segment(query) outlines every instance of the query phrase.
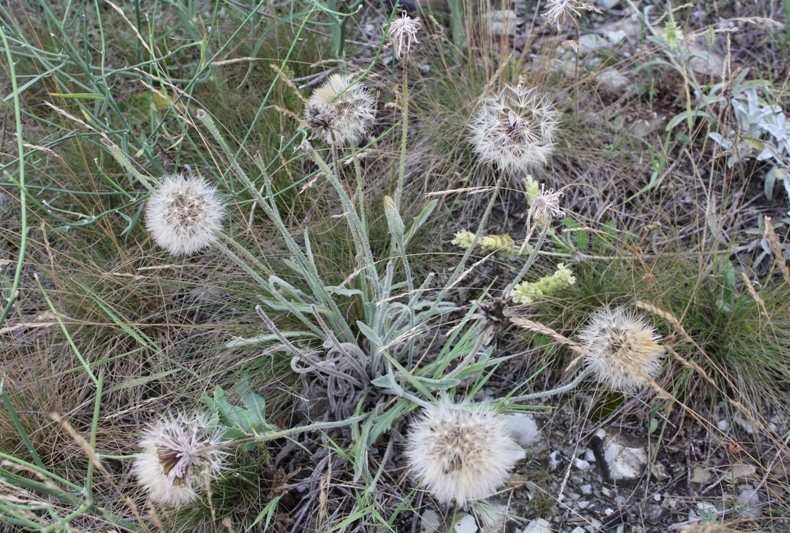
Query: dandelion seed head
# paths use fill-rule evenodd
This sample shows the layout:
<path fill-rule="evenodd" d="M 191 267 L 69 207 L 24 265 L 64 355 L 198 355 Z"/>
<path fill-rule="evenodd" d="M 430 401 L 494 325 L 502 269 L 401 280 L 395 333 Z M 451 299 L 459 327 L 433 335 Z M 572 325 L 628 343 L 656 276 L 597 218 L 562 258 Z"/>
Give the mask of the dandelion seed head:
<path fill-rule="evenodd" d="M 217 239 L 217 234 L 221 229 L 225 212 L 224 207 L 214 188 L 210 187 L 203 179 L 193 175 L 187 176 L 177 174 L 165 176 L 149 198 L 146 207 L 146 227 L 151 236 L 157 244 L 175 256 L 194 254 L 212 244 Z"/>
<path fill-rule="evenodd" d="M 539 96 L 535 88 L 529 89 L 524 86 L 522 78 L 517 86 L 508 85 L 497 94 L 483 99 L 470 124 L 471 136 L 470 143 L 483 161 L 494 164 L 504 170 L 515 171 L 526 171 L 537 165 L 546 163 L 554 147 L 554 134 L 558 120 L 558 112 L 545 96 Z"/>
<path fill-rule="evenodd" d="M 352 77 L 333 73 L 322 86 L 313 91 L 305 110 L 305 119 L 312 131 L 312 138 L 322 138 L 328 145 L 337 146 L 358 142 L 363 139 L 368 132 L 375 118 L 375 102 L 373 97 L 364 86 L 359 83 L 355 83 Z"/>
<path fill-rule="evenodd" d="M 585 357 L 586 364 L 591 368 L 598 381 L 615 391 L 626 393 L 632 392 L 646 383 L 648 378 L 653 380 L 660 372 L 665 351 L 664 347 L 657 342 L 660 338 L 653 328 L 645 323 L 644 319 L 618 306 L 615 310 L 604 308 L 596 311 L 578 335 L 580 343 L 588 353 Z"/>
<path fill-rule="evenodd" d="M 546 224 L 553 218 L 563 218 L 566 213 L 560 209 L 560 199 L 563 194 L 561 190 L 556 192 L 552 189 L 545 189 L 545 185 L 541 185 L 541 192 L 534 198 L 530 204 L 533 214 L 534 219 L 539 223 Z"/>
<path fill-rule="evenodd" d="M 197 498 L 197 491 L 202 485 L 206 475 L 213 477 L 222 470 L 226 452 L 210 448 L 220 443 L 219 438 L 210 431 L 204 417 L 200 415 L 186 416 L 180 414 L 175 417 L 161 419 L 147 429 L 139 445 L 143 451 L 136 456 L 133 469 L 140 485 L 146 490 L 153 501 L 175 507 L 190 503 Z"/>
<path fill-rule="evenodd" d="M 547 10 L 541 15 L 546 19 L 546 23 L 550 25 L 557 25 L 558 32 L 563 25 L 571 21 L 575 17 L 580 17 L 580 10 L 593 11 L 598 13 L 602 13 L 598 8 L 591 4 L 577 0 L 548 0 L 546 4 Z"/>
<path fill-rule="evenodd" d="M 421 26 L 420 18 L 410 18 L 404 11 L 400 19 L 396 18 L 391 22 L 388 37 L 391 41 L 396 58 L 398 59 L 409 54 L 412 43 L 419 43 L 416 38 L 417 33 Z"/>
<path fill-rule="evenodd" d="M 443 504 L 455 502 L 460 506 L 471 500 L 480 499 L 490 496 L 509 479 L 509 471 L 523 455 L 523 451 L 513 439 L 503 418 L 484 405 L 472 406 L 458 405 L 445 400 L 424 409 L 422 415 L 412 424 L 407 441 L 406 455 L 410 469 L 415 478 Z"/>

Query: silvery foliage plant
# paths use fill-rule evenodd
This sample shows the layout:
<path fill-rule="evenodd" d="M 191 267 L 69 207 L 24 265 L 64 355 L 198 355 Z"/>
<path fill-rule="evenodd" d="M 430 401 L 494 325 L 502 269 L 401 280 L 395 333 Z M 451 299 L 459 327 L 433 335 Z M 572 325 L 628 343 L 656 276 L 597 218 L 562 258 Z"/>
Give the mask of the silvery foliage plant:
<path fill-rule="evenodd" d="M 730 154 L 727 161 L 728 168 L 732 168 L 735 163 L 753 156 L 759 161 L 773 160 L 774 165 L 766 176 L 765 193 L 767 198 L 771 199 L 776 179 L 783 180 L 785 189 L 790 199 L 790 177 L 787 172 L 790 167 L 790 125 L 782 108 L 777 105 L 769 105 L 758 97 L 756 88 L 752 87 L 733 97 L 732 104 L 739 132 L 730 131 L 727 137 L 717 132 L 710 132 L 708 136 Z"/>

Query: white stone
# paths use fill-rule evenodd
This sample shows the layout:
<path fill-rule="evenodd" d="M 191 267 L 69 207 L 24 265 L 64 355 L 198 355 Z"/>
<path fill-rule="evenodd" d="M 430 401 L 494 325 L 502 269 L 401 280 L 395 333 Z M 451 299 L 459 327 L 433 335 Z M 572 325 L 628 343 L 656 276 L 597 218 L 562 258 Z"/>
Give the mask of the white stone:
<path fill-rule="evenodd" d="M 595 455 L 593 451 L 590 449 L 588 447 L 585 451 L 584 459 L 590 463 L 592 463 L 596 462 Z"/>
<path fill-rule="evenodd" d="M 595 76 L 595 80 L 604 86 L 608 90 L 614 92 L 627 92 L 632 89 L 631 80 L 617 68 L 613 67 L 607 67 Z"/>
<path fill-rule="evenodd" d="M 593 0 L 593 4 L 605 9 L 613 9 L 621 3 L 621 0 Z"/>
<path fill-rule="evenodd" d="M 530 522 L 522 532 L 523 533 L 552 533 L 551 527 L 549 522 L 543 519 L 535 519 Z"/>
<path fill-rule="evenodd" d="M 752 465 L 742 464 L 734 464 L 731 468 L 726 477 L 732 481 L 737 480 L 743 478 L 751 478 L 755 477 L 756 471 L 756 466 Z"/>
<path fill-rule="evenodd" d="M 739 511 L 740 516 L 751 518 L 756 518 L 760 516 L 761 510 L 759 505 L 761 500 L 760 495 L 758 490 L 753 488 L 742 488 L 740 493 L 736 498 L 737 503 L 743 507 Z"/>
<path fill-rule="evenodd" d="M 600 28 L 600 30 L 612 44 L 617 44 L 628 38 L 635 38 L 639 36 L 642 30 L 641 23 L 637 20 L 633 20 L 629 17 L 624 18 L 624 19 L 607 24 Z"/>
<path fill-rule="evenodd" d="M 648 462 L 648 455 L 645 446 L 636 445 L 624 436 L 617 434 L 610 435 L 601 429 L 597 435 L 603 442 L 604 459 L 612 481 L 632 481 L 641 476 Z"/>
<path fill-rule="evenodd" d="M 572 530 L 571 533 L 586 533 L 586 532 L 582 527 L 578 527 L 578 526 Z"/>
<path fill-rule="evenodd" d="M 602 49 L 610 48 L 611 44 L 607 39 L 595 34 L 583 34 L 578 41 L 578 51 L 579 55 L 587 55 Z"/>
<path fill-rule="evenodd" d="M 583 501 L 579 501 L 577 504 L 580 509 L 586 509 L 590 504 L 590 502 L 585 500 Z"/>
<path fill-rule="evenodd" d="M 441 517 L 434 510 L 429 509 L 422 513 L 421 517 L 422 521 L 421 529 L 421 533 L 433 533 L 439 530 L 441 526 L 442 522 Z"/>
<path fill-rule="evenodd" d="M 531 448 L 540 441 L 542 437 L 537 425 L 533 418 L 527 415 L 521 414 L 514 414 L 505 416 L 508 429 L 515 441 L 521 446 L 525 448 Z"/>
<path fill-rule="evenodd" d="M 589 469 L 590 465 L 590 463 L 585 460 L 577 458 L 573 461 L 573 466 L 582 471 Z"/>
<path fill-rule="evenodd" d="M 723 431 L 727 431 L 728 430 L 730 426 L 729 422 L 725 419 L 724 419 L 717 421 L 717 426 L 719 430 Z"/>
<path fill-rule="evenodd" d="M 592 487 L 589 483 L 584 485 L 580 486 L 580 489 L 583 495 L 588 495 L 592 493 Z"/>
<path fill-rule="evenodd" d="M 619 30 L 608 31 L 604 33 L 608 41 L 613 44 L 617 44 L 622 41 L 626 39 L 628 35 L 623 29 L 617 29 Z"/>
<path fill-rule="evenodd" d="M 689 480 L 691 483 L 704 484 L 708 482 L 713 475 L 711 471 L 701 466 L 697 465 L 692 468 L 691 478 Z"/>
<path fill-rule="evenodd" d="M 474 518 L 474 517 L 468 514 L 464 514 L 459 521 L 455 523 L 454 529 L 455 533 L 477 533 L 478 527 Z"/>
<path fill-rule="evenodd" d="M 703 38 L 701 41 L 695 40 L 693 41 L 687 40 L 683 43 L 686 48 L 686 53 L 692 56 L 689 60 L 689 66 L 695 73 L 714 77 L 721 77 L 723 72 L 724 58 L 713 50 L 708 50 Z"/>
<path fill-rule="evenodd" d="M 481 503 L 477 507 L 475 514 L 482 531 L 482 533 L 498 533 L 504 531 L 508 518 L 508 507 L 502 504 L 487 502 Z"/>
<path fill-rule="evenodd" d="M 488 28 L 491 34 L 496 36 L 507 35 L 511 35 L 515 33 L 519 21 L 516 12 L 512 10 L 496 10 L 482 15 L 482 19 L 486 22 Z"/>

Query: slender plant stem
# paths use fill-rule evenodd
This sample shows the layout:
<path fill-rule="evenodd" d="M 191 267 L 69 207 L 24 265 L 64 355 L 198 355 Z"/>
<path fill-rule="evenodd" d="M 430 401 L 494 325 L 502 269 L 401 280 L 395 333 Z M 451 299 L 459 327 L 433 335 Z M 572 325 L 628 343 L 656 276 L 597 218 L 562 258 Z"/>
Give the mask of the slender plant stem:
<path fill-rule="evenodd" d="M 96 389 L 96 394 L 89 442 L 92 450 L 96 451 L 96 441 L 98 429 L 98 424 L 101 410 L 105 371 L 102 369 L 99 373 Z M 85 488 L 88 498 L 92 500 L 93 496 L 93 477 L 95 469 L 94 461 L 91 458 L 88 465 L 86 476 Z"/>
<path fill-rule="evenodd" d="M 219 249 L 219 250 L 247 273 L 251 278 L 268 291 L 269 289 L 269 283 L 245 261 L 234 252 L 225 244 L 224 240 L 230 240 L 230 238 L 223 234 L 220 234 L 220 239 L 213 244 Z"/>
<path fill-rule="evenodd" d="M 361 222 L 364 233 L 368 236 L 365 204 L 364 189 L 364 180 L 356 146 L 352 148 L 352 158 L 355 172 L 357 200 L 358 200 L 359 217 Z"/>
<path fill-rule="evenodd" d="M 287 429 L 276 432 L 267 433 L 246 438 L 224 442 L 212 446 L 208 446 L 202 449 L 201 453 L 228 448 L 240 446 L 251 443 L 260 443 L 287 437 L 307 431 L 318 431 L 348 426 L 366 419 L 370 414 L 366 414 L 358 415 L 341 421 L 323 422 L 302 426 Z"/>
<path fill-rule="evenodd" d="M 370 284 L 374 290 L 375 299 L 380 300 L 381 296 L 377 281 L 378 275 L 367 235 L 357 212 L 346 190 L 333 171 L 311 146 L 307 151 L 313 160 L 325 174 L 337 193 L 343 207 L 345 216 L 349 225 L 357 250 L 357 254 L 361 260 L 361 266 L 366 270 L 370 280 Z"/>
<path fill-rule="evenodd" d="M 439 303 L 443 301 L 447 292 L 454 284 L 462 274 L 468 261 L 472 254 L 476 245 L 491 214 L 503 182 L 504 178 L 501 174 L 497 180 L 490 200 L 483 215 L 480 220 L 477 231 L 470 245 L 459 263 L 433 303 L 434 308 Z"/>
<path fill-rule="evenodd" d="M 549 227 L 548 223 L 543 226 L 543 227 L 538 237 L 538 239 L 529 256 L 524 264 L 512 282 L 505 288 L 504 293 L 505 298 L 509 297 L 511 290 L 519 284 L 536 260 L 539 254 L 539 251 L 543 244 L 548 233 Z"/>
<path fill-rule="evenodd" d="M 15 69 L 15 65 L 7 37 L 2 25 L 0 25 L 0 33 L 6 54 L 9 76 L 11 82 L 14 105 L 14 113 L 16 125 L 16 133 L 19 167 L 19 177 L 18 184 L 20 195 L 20 215 L 21 235 L 19 247 L 19 253 L 13 280 L 7 302 L 0 316 L 0 325 L 4 322 L 11 310 L 18 296 L 18 292 L 26 250 L 28 229 L 27 224 L 27 192 L 25 184 L 25 157 L 21 115 L 21 107 Z"/>
<path fill-rule="evenodd" d="M 400 211 L 402 195 L 404 184 L 407 149 L 409 106 L 408 71 L 408 61 L 409 53 L 403 54 L 403 78 L 402 101 L 402 115 L 401 120 L 402 124 L 400 154 L 397 184 L 394 193 L 394 199 L 396 208 Z"/>
<path fill-rule="evenodd" d="M 579 373 L 579 375 L 573 380 L 567 384 L 556 388 L 544 391 L 523 395 L 507 398 L 504 402 L 509 404 L 516 403 L 520 403 L 549 397 L 559 395 L 574 389 L 577 386 L 587 377 L 592 373 L 592 368 L 588 368 Z M 498 403 L 504 400 L 491 400 L 490 403 Z"/>

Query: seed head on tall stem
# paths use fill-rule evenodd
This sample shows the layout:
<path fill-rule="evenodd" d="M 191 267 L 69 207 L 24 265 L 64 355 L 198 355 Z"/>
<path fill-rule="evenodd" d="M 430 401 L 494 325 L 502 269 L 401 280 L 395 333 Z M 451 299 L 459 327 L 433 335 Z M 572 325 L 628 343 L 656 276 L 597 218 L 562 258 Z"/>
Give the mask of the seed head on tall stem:
<path fill-rule="evenodd" d="M 470 143 L 483 161 L 495 165 L 503 170 L 513 172 L 525 172 L 537 165 L 546 163 L 554 148 L 554 135 L 558 121 L 559 115 L 555 108 L 546 96 L 541 96 L 535 88 L 527 88 L 521 78 L 516 86 L 508 85 L 498 93 L 483 99 L 469 126 L 471 134 Z"/>
<path fill-rule="evenodd" d="M 644 319 L 621 307 L 614 309 L 604 308 L 596 311 L 578 335 L 581 346 L 586 351 L 585 362 L 592 370 L 598 381 L 615 391 L 629 393 L 644 385 L 660 373 L 665 350 L 658 342 L 659 338 L 653 327 L 647 324 Z"/>
<path fill-rule="evenodd" d="M 440 503 L 463 505 L 469 501 L 489 497 L 508 480 L 510 469 L 523 455 L 523 451 L 513 439 L 507 428 L 504 418 L 496 414 L 488 404 L 468 405 L 457 405 L 444 400 L 425 408 L 421 416 L 413 423 L 407 439 L 406 455 L 411 472 Z"/>
<path fill-rule="evenodd" d="M 218 449 L 219 437 L 213 434 L 202 415 L 187 416 L 179 414 L 174 417 L 163 418 L 148 428 L 139 444 L 143 451 L 135 457 L 134 472 L 140 485 L 146 490 L 153 501 L 175 507 L 190 503 L 197 498 L 197 491 L 202 485 L 207 475 L 210 479 L 222 470 L 225 457 L 229 454 Z"/>
<path fill-rule="evenodd" d="M 366 136 L 375 118 L 375 100 L 366 88 L 350 76 L 333 73 L 323 85 L 315 90 L 309 99 L 305 111 L 305 119 L 312 131 L 312 138 L 320 138 L 334 148 L 348 144 L 356 144 Z"/>
<path fill-rule="evenodd" d="M 391 22 L 388 37 L 392 44 L 395 57 L 399 59 L 409 54 L 413 43 L 419 44 L 416 38 L 417 33 L 421 26 L 419 18 L 411 18 L 404 11 L 401 18 L 396 18 Z"/>
<path fill-rule="evenodd" d="M 224 205 L 216 193 L 216 189 L 208 185 L 202 178 L 192 175 L 177 174 L 165 176 L 154 190 L 148 200 L 145 211 L 146 217 L 146 227 L 155 242 L 174 256 L 191 255 L 209 246 L 216 241 L 225 213 Z"/>

